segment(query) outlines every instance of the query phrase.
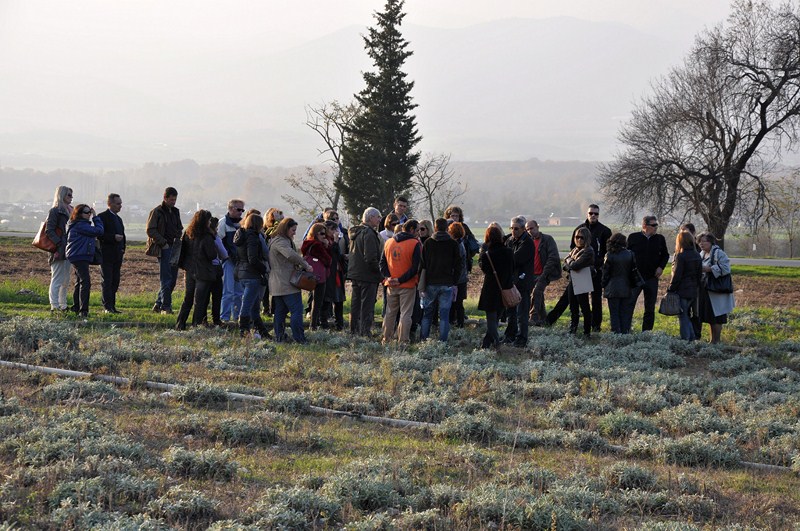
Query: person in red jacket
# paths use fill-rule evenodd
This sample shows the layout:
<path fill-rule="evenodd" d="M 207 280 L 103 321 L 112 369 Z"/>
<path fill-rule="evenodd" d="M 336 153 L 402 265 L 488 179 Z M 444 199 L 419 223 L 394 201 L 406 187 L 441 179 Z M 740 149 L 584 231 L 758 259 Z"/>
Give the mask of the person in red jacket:
<path fill-rule="evenodd" d="M 327 278 L 332 259 L 328 246 L 327 230 L 324 223 L 315 223 L 311 228 L 301 246 L 301 253 L 304 259 L 314 268 L 314 272 L 317 279 L 317 284 L 313 294 L 310 330 L 316 330 L 320 325 L 325 296 Z"/>
<path fill-rule="evenodd" d="M 421 244 L 416 236 L 418 222 L 414 219 L 405 222 L 401 231 L 386 241 L 380 261 L 380 270 L 384 277 L 383 284 L 387 286 L 386 307 L 386 313 L 383 322 L 383 342 L 387 343 L 393 340 L 397 331 L 399 338 L 399 342 L 405 344 L 410 343 L 411 325 L 421 260 Z"/>

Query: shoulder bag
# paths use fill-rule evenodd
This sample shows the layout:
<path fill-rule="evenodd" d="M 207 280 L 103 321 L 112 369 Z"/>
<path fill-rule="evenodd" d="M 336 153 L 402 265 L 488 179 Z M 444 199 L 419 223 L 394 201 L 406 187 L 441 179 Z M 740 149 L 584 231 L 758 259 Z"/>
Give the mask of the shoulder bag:
<path fill-rule="evenodd" d="M 188 237 L 185 232 L 180 238 L 176 238 L 171 248 L 172 252 L 170 259 L 170 267 L 175 268 L 185 269 L 185 258 L 186 254 L 184 251 L 184 245 L 188 245 Z"/>
<path fill-rule="evenodd" d="M 509 289 L 503 289 L 489 252 L 487 249 L 486 255 L 492 268 L 493 273 L 501 293 L 501 296 L 504 307 L 509 308 L 517 306 L 522 301 L 521 295 L 516 286 L 512 282 L 512 287 Z"/>
<path fill-rule="evenodd" d="M 636 288 L 643 288 L 646 283 L 638 269 L 634 255 L 632 258 L 632 266 L 629 275 L 629 280 L 631 287 Z M 630 250 L 631 254 L 633 254 Z"/>
<path fill-rule="evenodd" d="M 709 271 L 705 276 L 705 284 L 706 290 L 710 292 L 728 294 L 733 293 L 732 277 L 730 273 L 716 277 Z M 715 259 L 716 248 L 711 256 L 711 261 L 712 267 L 715 263 L 714 257 Z"/>
<path fill-rule="evenodd" d="M 312 273 L 304 270 L 294 270 L 290 278 L 290 283 L 292 286 L 305 291 L 314 291 L 317 284 L 316 276 Z"/>
<path fill-rule="evenodd" d="M 660 301 L 659 310 L 658 310 L 660 314 L 671 316 L 679 315 L 681 313 L 680 302 L 680 295 L 676 292 L 668 291 Z"/>
<path fill-rule="evenodd" d="M 37 248 L 52 253 L 56 252 L 57 248 L 56 244 L 46 235 L 46 220 L 41 225 L 39 230 L 32 241 L 32 245 Z M 56 233 L 60 235 L 60 229 L 56 227 Z"/>

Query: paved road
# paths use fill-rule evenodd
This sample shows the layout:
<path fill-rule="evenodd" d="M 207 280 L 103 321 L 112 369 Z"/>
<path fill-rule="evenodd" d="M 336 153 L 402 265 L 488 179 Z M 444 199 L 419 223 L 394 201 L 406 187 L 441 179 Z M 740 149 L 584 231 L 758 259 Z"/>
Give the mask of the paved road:
<path fill-rule="evenodd" d="M 800 267 L 800 259 L 791 260 L 787 259 L 769 259 L 747 258 L 730 258 L 733 265 L 765 266 L 784 267 Z M 0 232 L 0 237 L 15 237 L 28 238 L 32 239 L 35 233 L 13 232 Z M 562 260 L 567 255 L 566 251 L 561 253 Z M 141 239 L 134 237 L 130 240 L 135 241 Z M 140 241 L 144 241 L 143 237 Z"/>

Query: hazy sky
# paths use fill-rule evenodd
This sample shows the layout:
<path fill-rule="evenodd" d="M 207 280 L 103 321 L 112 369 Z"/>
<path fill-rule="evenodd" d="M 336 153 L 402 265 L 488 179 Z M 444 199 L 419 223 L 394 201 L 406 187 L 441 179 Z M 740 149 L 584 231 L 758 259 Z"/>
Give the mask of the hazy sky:
<path fill-rule="evenodd" d="M 367 26 L 373 22 L 372 13 L 382 7 L 383 2 L 374 0 L 189 0 L 0 0 L 0 57 L 25 48 L 27 58 L 39 56 L 62 57 L 74 54 L 90 54 L 100 46 L 121 52 L 133 49 L 171 50 L 177 53 L 210 49 L 234 49 L 242 47 L 260 47 L 266 51 L 292 46 L 351 24 Z M 705 25 L 712 25 L 724 17 L 730 5 L 726 0 L 406 0 L 407 23 L 441 27 L 460 27 L 500 18 L 570 16 L 592 20 L 611 20 L 625 23 L 650 32 L 692 35 Z"/>
<path fill-rule="evenodd" d="M 0 87 L 0 143 L 0 153 L 75 153 L 55 139 L 45 148 L 35 145 L 39 131 L 56 130 L 110 137 L 118 144 L 131 141 L 137 133 L 157 146 L 162 142 L 173 144 L 187 131 L 200 134 L 244 130 L 247 113 L 228 111 L 226 100 L 252 101 L 252 108 L 264 107 L 265 102 L 292 107 L 294 114 L 286 119 L 275 112 L 263 124 L 290 133 L 282 137 L 296 145 L 298 137 L 314 141 L 304 126 L 304 104 L 343 97 L 331 92 L 331 82 L 318 84 L 304 102 L 291 100 L 301 87 L 291 85 L 310 64 L 298 64 L 281 79 L 245 78 L 231 84 L 223 69 L 234 76 L 242 71 L 260 75 L 259 65 L 274 52 L 282 52 L 281 57 L 297 57 L 285 51 L 349 26 L 354 33 L 374 23 L 374 12 L 383 8 L 384 0 L 31 0 L 0 0 L 0 74 L 6 77 Z M 625 106 L 608 111 L 624 118 L 633 95 L 651 78 L 682 58 L 696 33 L 725 19 L 730 9 L 729 0 L 406 0 L 406 24 L 439 28 L 462 28 L 500 19 L 543 19 L 562 16 L 630 25 L 659 46 L 660 62 L 634 82 L 616 90 Z M 451 121 L 450 116 L 433 117 L 431 112 L 444 107 L 440 104 L 417 110 L 426 138 Z M 360 88 L 359 66 L 339 58 L 333 75 L 350 81 L 348 95 Z M 567 71 L 575 67 L 546 47 L 553 41 L 539 42 L 545 59 L 553 59 L 552 71 Z M 423 104 L 432 79 L 420 73 L 415 96 Z M 596 86 L 578 79 L 575 83 L 586 86 L 579 99 L 591 99 Z M 447 143 L 453 137 L 441 136 L 434 149 L 459 152 Z M 477 107 L 496 90 L 498 84 L 475 96 Z M 200 157 L 202 149 L 189 148 L 184 152 L 165 156 Z M 540 123 L 541 111 L 527 104 L 533 126 Z M 635 53 L 652 53 L 633 49 L 618 53 L 620 62 Z M 577 111 L 566 104 L 562 109 L 567 122 Z M 606 144 L 613 142 L 613 128 L 602 132 Z M 476 136 L 483 127 L 476 114 L 475 130 L 464 133 Z M 496 62 L 512 63 L 515 57 L 501 54 Z M 454 73 L 435 70 L 426 75 L 443 77 Z M 485 155 L 504 159 L 502 150 Z M 289 95 L 270 90 L 282 85 Z M 447 44 L 431 42 L 429 51 Z M 505 82 L 513 82 L 513 76 L 503 72 Z M 163 140 L 168 126 L 175 134 Z M 486 113 L 493 107 L 485 103 L 481 108 Z M 357 58 L 363 62 L 366 57 L 359 50 Z M 589 75 L 594 65 L 583 65 Z M 491 77 L 490 67 L 480 75 Z M 310 159 L 317 152 L 309 145 Z M 590 46 L 602 49 L 603 41 Z M 627 61 L 620 68 L 631 70 Z"/>

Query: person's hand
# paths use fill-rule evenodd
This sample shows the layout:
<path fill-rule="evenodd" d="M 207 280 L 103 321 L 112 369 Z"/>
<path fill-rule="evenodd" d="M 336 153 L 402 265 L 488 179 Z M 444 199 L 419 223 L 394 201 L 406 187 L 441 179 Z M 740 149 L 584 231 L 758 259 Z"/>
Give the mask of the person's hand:
<path fill-rule="evenodd" d="M 306 264 L 305 266 L 305 270 L 308 272 L 313 272 L 313 268 L 310 264 Z"/>
<path fill-rule="evenodd" d="M 655 272 L 655 276 L 656 278 L 660 278 L 661 277 L 663 272 L 663 268 L 659 268 L 661 267 L 657 268 Z"/>
<path fill-rule="evenodd" d="M 396 278 L 390 278 L 388 281 L 388 285 L 392 287 L 398 286 L 399 284 L 399 280 Z"/>
<path fill-rule="evenodd" d="M 123 239 L 123 235 L 119 234 L 115 234 L 115 239 L 117 242 L 121 242 Z"/>
<path fill-rule="evenodd" d="M 702 268 L 703 272 L 707 272 L 705 273 L 711 272 L 711 266 L 703 266 Z"/>

